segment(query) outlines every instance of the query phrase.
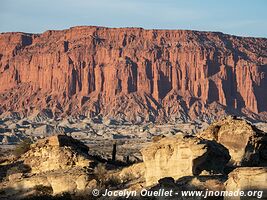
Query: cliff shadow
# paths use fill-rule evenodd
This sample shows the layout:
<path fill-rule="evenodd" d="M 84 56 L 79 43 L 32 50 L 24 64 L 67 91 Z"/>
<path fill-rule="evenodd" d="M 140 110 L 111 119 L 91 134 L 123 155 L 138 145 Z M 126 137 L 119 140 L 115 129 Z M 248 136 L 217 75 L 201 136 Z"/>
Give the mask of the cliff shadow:
<path fill-rule="evenodd" d="M 169 77 L 164 75 L 165 74 L 161 71 L 159 71 L 160 80 L 158 81 L 160 82 L 159 87 L 159 97 L 160 99 L 164 99 L 165 96 L 171 91 L 172 87 L 171 81 L 169 81 Z"/>
<path fill-rule="evenodd" d="M 259 74 L 263 77 L 259 77 L 262 79 L 259 79 L 260 83 L 260 85 L 256 84 L 253 81 L 253 86 L 255 93 L 255 94 L 257 101 L 258 112 L 262 112 L 267 111 L 267 65 L 262 65 L 260 66 L 259 67 Z"/>

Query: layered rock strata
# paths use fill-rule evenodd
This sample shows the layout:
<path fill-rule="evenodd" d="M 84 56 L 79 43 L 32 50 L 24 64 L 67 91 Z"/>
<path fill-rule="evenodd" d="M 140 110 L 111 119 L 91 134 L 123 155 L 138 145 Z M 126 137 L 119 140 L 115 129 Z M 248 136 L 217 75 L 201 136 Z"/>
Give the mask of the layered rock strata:
<path fill-rule="evenodd" d="M 140 28 L 121 28 L 85 27 L 81 26 L 59 31 L 47 31 L 41 34 L 13 33 L 0 33 L 0 112 L 11 111 L 18 111 L 26 115 L 36 110 L 50 108 L 56 116 L 64 114 L 84 114 L 88 116 L 110 116 L 131 121 L 161 121 L 194 118 L 210 118 L 229 113 L 238 113 L 256 119 L 266 119 L 267 105 L 267 40 L 263 38 L 238 37 L 215 32 L 206 32 L 179 30 L 147 30 Z"/>

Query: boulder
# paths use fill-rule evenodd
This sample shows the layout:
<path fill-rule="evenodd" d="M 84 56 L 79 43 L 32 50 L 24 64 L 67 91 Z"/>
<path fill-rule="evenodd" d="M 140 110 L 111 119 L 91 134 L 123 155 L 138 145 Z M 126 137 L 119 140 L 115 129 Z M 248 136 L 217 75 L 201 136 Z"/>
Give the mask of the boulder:
<path fill-rule="evenodd" d="M 60 172 L 54 173 L 50 173 L 47 177 L 47 179 L 53 190 L 53 193 L 54 195 L 59 194 L 66 192 L 70 193 L 74 193 L 77 191 L 84 191 L 86 188 L 89 181 L 89 178 L 87 174 L 80 170 L 77 170 L 73 169 L 71 170 L 67 170 L 64 176 L 63 177 L 63 173 L 58 173 Z"/>
<path fill-rule="evenodd" d="M 96 188 L 96 184 L 94 181 L 90 180 L 88 175 L 84 171 L 79 168 L 71 168 L 73 169 L 52 171 L 48 173 L 40 174 L 35 174 L 31 176 L 20 179 L 17 178 L 10 181 L 3 187 L 3 191 L 5 191 L 5 199 L 16 199 L 20 196 L 30 191 L 41 192 L 42 188 L 51 188 L 52 195 L 56 195 L 66 193 L 74 194 L 76 192 L 85 192 L 92 189 Z M 0 198 L 2 197 L 0 193 Z"/>
<path fill-rule="evenodd" d="M 221 173 L 223 170 L 226 164 L 230 159 L 229 153 L 227 149 L 214 141 L 210 141 L 202 139 L 192 136 L 188 136 L 176 135 L 176 136 L 164 138 L 142 149 L 141 151 L 146 169 L 145 172 L 146 184 L 147 186 L 152 185 L 157 183 L 159 179 L 166 177 L 172 177 L 176 179 L 186 176 L 198 175 L 204 170 L 205 170 L 211 173 Z"/>
<path fill-rule="evenodd" d="M 81 142 L 65 135 L 55 135 L 42 139 L 31 145 L 29 150 L 21 156 L 17 162 L 13 162 L 12 165 L 15 168 L 10 173 L 7 180 L 3 183 L 0 182 L 0 187 L 2 192 L 0 195 L 0 199 L 18 199 L 26 196 L 30 194 L 38 194 L 48 190 L 50 191 L 49 195 L 56 195 L 64 193 L 77 194 L 78 192 L 89 194 L 89 191 L 96 187 L 96 182 L 92 181 L 92 177 L 88 172 L 90 169 L 93 160 L 89 158 L 88 151 L 88 147 Z M 18 167 L 27 167 L 27 171 Z M 15 170 L 15 173 L 11 173 Z"/>
<path fill-rule="evenodd" d="M 62 169 L 69 169 L 76 166 L 83 167 L 88 167 L 92 161 L 88 158 L 88 147 L 81 142 L 72 138 L 68 136 L 62 135 L 56 135 L 40 140 L 36 143 L 31 146 L 30 150 L 23 155 L 22 158 L 24 160 L 24 164 L 28 165 L 31 169 L 33 173 L 38 173 L 55 170 Z"/>
<path fill-rule="evenodd" d="M 267 168 L 265 167 L 240 167 L 231 172 L 228 176 L 228 179 L 225 184 L 226 191 L 236 191 L 238 190 L 246 192 L 246 196 L 226 197 L 223 199 L 228 200 L 228 199 L 235 200 L 240 200 L 263 199 L 267 199 Z M 252 190 L 254 194 L 250 194 Z"/>
<path fill-rule="evenodd" d="M 224 119 L 214 123 L 207 128 L 206 130 L 198 134 L 198 137 L 205 138 L 205 139 L 214 140 L 226 147 L 229 151 L 231 158 L 230 163 L 235 166 L 267 166 L 267 134 L 257 128 L 248 122 L 244 120 L 240 119 L 236 119 L 235 117 L 228 117 Z"/>
<path fill-rule="evenodd" d="M 23 173 L 14 173 L 16 174 L 12 174 L 8 176 L 8 180 L 11 181 L 18 179 L 21 179 L 23 177 Z"/>

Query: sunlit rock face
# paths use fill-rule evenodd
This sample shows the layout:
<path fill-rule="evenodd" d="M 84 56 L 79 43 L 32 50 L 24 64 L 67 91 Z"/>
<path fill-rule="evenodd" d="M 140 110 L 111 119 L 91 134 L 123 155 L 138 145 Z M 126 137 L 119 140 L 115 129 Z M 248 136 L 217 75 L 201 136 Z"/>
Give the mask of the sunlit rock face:
<path fill-rule="evenodd" d="M 31 149 L 22 156 L 23 161 L 24 159 L 24 164 L 30 167 L 32 173 L 41 173 L 49 171 L 58 170 L 63 170 L 70 169 L 76 167 L 88 167 L 92 161 L 88 157 L 88 147 L 79 141 L 67 136 L 63 135 L 55 135 L 57 136 L 52 136 L 38 141 L 38 142 L 31 145 Z"/>
<path fill-rule="evenodd" d="M 0 112 L 11 110 L 27 113 L 45 108 L 51 108 L 56 115 L 81 113 L 91 116 L 101 114 L 135 121 L 156 120 L 161 121 L 178 118 L 220 116 L 228 112 L 238 112 L 257 119 L 266 119 L 267 105 L 267 51 L 267 40 L 263 38 L 244 38 L 217 33 L 179 30 L 146 30 L 138 28 L 75 27 L 66 30 L 58 31 L 47 31 L 42 34 L 10 33 L 1 33 L 0 38 L 0 105 Z"/>
<path fill-rule="evenodd" d="M 248 122 L 244 120 L 240 119 L 236 119 L 232 117 L 228 117 L 210 125 L 206 130 L 202 132 L 197 134 L 199 137 L 211 140 L 214 140 L 221 144 L 228 149 L 231 157 L 231 160 L 229 164 L 236 166 L 267 166 L 267 133 L 260 130 Z"/>
<path fill-rule="evenodd" d="M 229 155 L 228 150 L 221 145 L 213 141 L 209 141 L 197 138 L 192 136 L 187 137 L 180 135 L 176 135 L 178 136 L 164 138 L 146 147 L 141 151 L 143 156 L 144 163 L 146 168 L 145 173 L 146 182 L 147 186 L 157 184 L 159 179 L 166 177 L 171 177 L 176 180 L 182 177 L 186 176 L 190 176 L 199 175 L 204 170 L 211 173 L 222 173 L 223 170 L 226 164 L 230 159 Z"/>
<path fill-rule="evenodd" d="M 65 193 L 72 194 L 82 192 L 87 192 L 96 186 L 96 180 L 91 177 L 87 172 L 94 166 L 96 161 L 91 158 L 88 153 L 88 147 L 78 140 L 77 140 L 65 135 L 54 135 L 40 140 L 30 145 L 29 151 L 24 153 L 10 164 L 8 164 L 13 171 L 5 181 L 1 182 L 2 192 L 0 196 L 1 199 L 21 199 L 30 193 L 38 196 L 38 192 L 45 190 L 50 195 L 55 195 Z M 4 170 L 5 166 L 0 169 Z"/>
<path fill-rule="evenodd" d="M 241 167 L 236 169 L 228 175 L 228 179 L 225 184 L 226 191 L 236 191 L 238 190 L 248 192 L 248 191 L 252 191 L 255 193 L 252 195 L 248 196 L 248 193 L 246 196 L 226 197 L 225 198 L 225 199 L 238 200 L 242 199 L 246 200 L 253 199 L 266 199 L 267 197 L 267 186 L 266 182 L 267 178 L 267 168 L 265 167 Z"/>

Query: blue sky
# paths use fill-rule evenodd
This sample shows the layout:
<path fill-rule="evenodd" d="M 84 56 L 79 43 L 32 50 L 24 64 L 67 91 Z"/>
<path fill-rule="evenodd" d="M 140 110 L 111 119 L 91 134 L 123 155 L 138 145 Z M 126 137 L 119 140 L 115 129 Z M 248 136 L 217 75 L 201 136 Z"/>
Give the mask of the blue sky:
<path fill-rule="evenodd" d="M 73 26 L 82 25 L 95 25 L 111 27 L 142 27 L 148 29 L 182 29 L 212 31 L 218 31 L 230 34 L 245 36 L 267 37 L 267 0 L 223 0 L 219 1 L 215 0 L 124 0 L 31 0 L 0 0 L 0 32 L 20 31 L 38 33 L 53 29 L 65 29 Z"/>

